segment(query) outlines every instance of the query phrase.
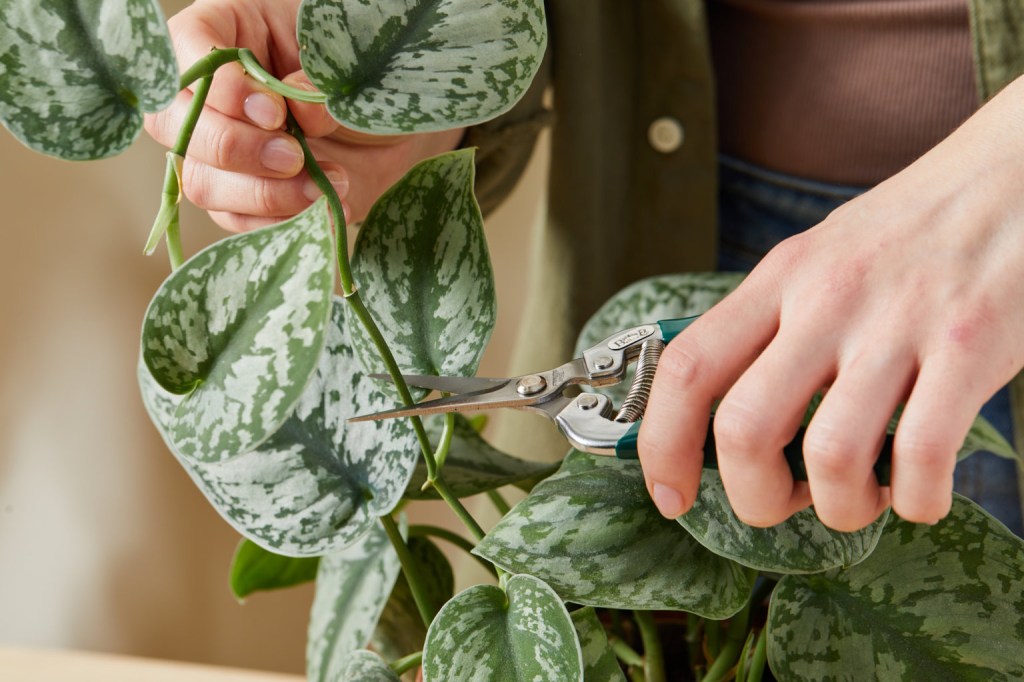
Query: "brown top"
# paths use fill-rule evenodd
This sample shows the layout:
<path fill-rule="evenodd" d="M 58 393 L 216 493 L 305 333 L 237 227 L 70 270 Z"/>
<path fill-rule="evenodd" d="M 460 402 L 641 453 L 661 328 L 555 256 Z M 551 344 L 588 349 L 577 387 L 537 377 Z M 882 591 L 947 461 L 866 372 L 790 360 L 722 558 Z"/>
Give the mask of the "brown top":
<path fill-rule="evenodd" d="M 718 95 L 720 148 L 723 152 L 784 173 L 817 180 L 859 186 L 870 186 L 899 171 L 951 132 L 979 106 L 972 57 L 967 0 L 712 0 L 709 4 L 709 22 Z"/>

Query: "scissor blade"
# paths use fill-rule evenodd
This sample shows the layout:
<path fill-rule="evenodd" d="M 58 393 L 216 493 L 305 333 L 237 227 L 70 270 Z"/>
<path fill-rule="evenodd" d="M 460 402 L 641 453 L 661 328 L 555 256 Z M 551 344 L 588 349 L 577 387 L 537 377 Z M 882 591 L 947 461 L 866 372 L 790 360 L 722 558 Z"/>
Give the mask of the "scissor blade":
<path fill-rule="evenodd" d="M 500 399 L 496 401 L 488 398 L 487 393 L 479 394 L 455 395 L 419 403 L 413 406 L 396 408 L 366 415 L 361 415 L 348 419 L 349 422 L 357 422 L 415 416 L 423 416 L 453 412 L 465 412 L 478 411 L 498 407 L 509 406 L 508 400 Z"/>
<path fill-rule="evenodd" d="M 403 378 L 409 386 L 456 394 L 463 394 L 484 392 L 494 390 L 508 383 L 509 379 L 498 379 L 475 377 L 460 377 L 425 375 L 409 375 L 403 374 Z M 371 378 L 381 380 L 390 381 L 391 377 L 387 374 L 370 374 Z"/>

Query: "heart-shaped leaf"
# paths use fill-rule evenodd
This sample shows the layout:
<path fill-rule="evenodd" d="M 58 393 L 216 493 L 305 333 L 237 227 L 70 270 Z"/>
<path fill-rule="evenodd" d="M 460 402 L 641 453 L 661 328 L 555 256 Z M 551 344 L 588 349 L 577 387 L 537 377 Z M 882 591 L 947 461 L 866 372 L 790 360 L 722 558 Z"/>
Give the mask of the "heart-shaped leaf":
<path fill-rule="evenodd" d="M 426 635 L 426 630 L 406 578 L 403 573 L 398 579 L 371 639 L 372 648 L 388 660 L 396 660 L 422 650 Z M 454 576 L 451 565 L 443 553 L 435 544 L 425 537 L 412 537 L 407 541 L 410 553 L 416 561 L 418 572 L 427 591 L 427 597 L 437 610 L 454 595 Z"/>
<path fill-rule="evenodd" d="M 303 0 L 298 19 L 298 37 L 301 65 L 312 82 L 327 95 L 328 110 L 338 121 L 351 128 L 377 134 L 427 132 L 473 125 L 491 119 L 511 108 L 526 91 L 540 65 L 546 46 L 546 27 L 542 1 L 536 0 L 407 0 L 399 2 L 374 3 L 339 0 Z"/>
<path fill-rule="evenodd" d="M 175 418 L 165 425 L 177 451 L 188 458 L 211 463 L 252 450 L 278 431 L 293 410 L 317 366 L 330 314 L 333 282 L 331 233 L 326 201 L 321 199 L 300 215 L 281 224 L 228 238 L 203 250 L 174 272 L 161 286 L 147 310 L 142 335 L 142 357 L 157 383 L 169 392 L 184 395 Z"/>
<path fill-rule="evenodd" d="M 456 414 L 451 445 L 443 469 L 443 476 L 450 489 L 459 497 L 467 497 L 508 485 L 535 480 L 546 476 L 558 469 L 558 464 L 528 461 L 509 456 L 494 448 L 484 440 L 468 420 Z M 420 459 L 405 495 L 405 499 L 439 499 L 439 494 L 431 487 L 424 491 L 422 486 L 427 479 L 427 468 Z M 433 434 L 435 443 L 443 429 L 443 416 L 425 419 L 428 432 Z"/>
<path fill-rule="evenodd" d="M 609 644 L 606 632 L 592 607 L 586 607 L 575 611 L 571 615 L 581 648 L 584 666 L 584 682 L 626 682 L 626 678 Z"/>
<path fill-rule="evenodd" d="M 352 258 L 352 269 L 367 305 L 382 328 L 398 364 L 406 373 L 421 374 L 473 375 L 494 326 L 496 310 L 494 281 L 480 211 L 473 192 L 474 163 L 472 149 L 445 154 L 417 164 L 376 202 L 359 232 Z M 366 337 L 353 338 L 358 355 L 369 373 L 384 371 L 376 349 Z"/>
<path fill-rule="evenodd" d="M 505 580 L 505 589 L 488 585 L 476 585 L 459 594 L 442 608 L 428 630 L 423 660 L 425 682 L 464 682 L 468 680 L 487 680 L 491 682 L 534 682 L 538 680 L 583 681 L 582 655 L 571 618 L 557 594 L 541 580 L 529 575 L 515 575 Z"/>
<path fill-rule="evenodd" d="M 23 143 L 38 152 L 70 160 L 100 159 L 119 153 L 134 141 L 142 127 L 142 112 L 158 111 L 170 104 L 178 90 L 178 67 L 162 13 L 156 0 L 5 0 L 0 15 L 0 121 Z"/>
<path fill-rule="evenodd" d="M 626 609 L 667 609 L 688 611 L 719 620 L 735 614 L 746 602 L 751 586 L 741 567 L 706 550 L 675 522 L 664 519 L 655 509 L 644 486 L 642 472 L 637 463 L 574 452 L 567 457 L 558 473 L 535 486 L 530 495 L 505 516 L 475 549 L 476 553 L 509 572 L 529 572 L 548 582 L 564 600 L 584 605 Z"/>
<path fill-rule="evenodd" d="M 334 682 L 351 661 L 352 653 L 366 646 L 388 599 L 400 571 L 399 559 L 380 523 L 373 526 L 358 542 L 338 552 L 324 556 L 321 560 L 317 578 L 316 593 L 311 611 L 307 643 L 307 679 L 316 682 Z"/>
<path fill-rule="evenodd" d="M 219 462 L 201 462 L 179 454 L 167 434 L 178 413 L 182 398 L 163 391 L 144 367 L 140 367 L 139 378 L 146 407 L 173 452 L 220 514 L 244 536 L 277 553 L 293 556 L 317 556 L 343 548 L 360 538 L 380 515 L 390 512 L 401 498 L 418 458 L 417 438 L 405 419 L 347 424 L 348 417 L 389 408 L 394 401 L 382 391 L 381 383 L 364 377 L 348 343 L 345 326 L 358 323 L 354 316 L 347 322 L 347 304 L 337 299 L 318 368 L 295 408 L 283 426 L 258 448 Z"/>
<path fill-rule="evenodd" d="M 401 682 L 399 678 L 379 655 L 369 650 L 358 650 L 349 653 L 342 663 L 337 677 L 331 678 L 332 682 Z"/>
<path fill-rule="evenodd" d="M 768 621 L 768 656 L 772 670 L 780 680 L 836 679 L 851 680 L 1024 680 L 1024 543 L 972 502 L 956 495 L 950 515 L 936 525 L 912 524 L 892 516 L 873 555 L 851 568 L 804 576 L 785 576 L 773 592 Z"/>
<path fill-rule="evenodd" d="M 315 580 L 319 564 L 319 557 L 288 557 L 271 552 L 248 540 L 242 540 L 237 549 L 232 563 L 229 580 L 232 591 L 239 600 L 254 592 L 272 590 L 290 587 Z"/>
<path fill-rule="evenodd" d="M 813 573 L 836 567 L 854 565 L 872 552 L 880 536 L 889 512 L 885 512 L 873 523 L 861 531 L 843 533 L 830 529 L 819 521 L 812 508 L 804 509 L 778 525 L 767 528 L 755 528 L 744 523 L 736 517 L 728 500 L 718 472 L 706 469 L 703 474 L 697 500 L 690 511 L 677 519 L 700 543 L 716 554 L 762 571 L 785 573 Z"/>

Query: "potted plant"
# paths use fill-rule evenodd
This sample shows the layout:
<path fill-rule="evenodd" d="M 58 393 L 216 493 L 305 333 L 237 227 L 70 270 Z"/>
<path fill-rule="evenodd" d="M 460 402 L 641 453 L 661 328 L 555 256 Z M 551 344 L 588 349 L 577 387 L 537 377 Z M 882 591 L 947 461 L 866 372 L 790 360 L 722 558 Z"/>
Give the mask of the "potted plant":
<path fill-rule="evenodd" d="M 798 679 L 1017 679 L 1024 675 L 1024 558 L 1022 542 L 967 499 L 957 498 L 950 516 L 934 526 L 908 524 L 887 513 L 863 531 L 839 534 L 824 527 L 810 509 L 771 529 L 752 529 L 734 518 L 716 474 L 706 471 L 695 509 L 675 522 L 660 517 L 647 497 L 637 463 L 570 452 L 558 466 L 518 460 L 488 445 L 474 422 L 456 416 L 351 424 L 346 419 L 422 397 L 404 385 L 400 373 L 473 375 L 494 322 L 495 293 L 480 214 L 473 193 L 473 151 L 459 150 L 420 163 L 375 203 L 349 256 L 340 201 L 309 153 L 306 167 L 326 197 L 285 223 L 223 240 L 185 260 L 177 237 L 181 163 L 216 67 L 239 60 L 251 75 L 287 97 L 325 103 L 340 123 L 370 133 L 420 132 L 479 123 L 508 109 L 527 88 L 546 48 L 543 6 L 538 0 L 438 0 L 415 3 L 304 0 L 297 21 L 303 68 L 320 92 L 294 91 L 276 80 L 245 49 L 216 50 L 179 77 L 163 19 L 153 0 L 12 0 L 0 15 L 0 121 L 37 151 L 69 159 L 101 158 L 121 151 L 139 134 L 142 111 L 160 110 L 180 88 L 195 84 L 193 111 L 170 154 L 160 207 L 147 251 L 166 241 L 173 271 L 156 293 L 144 319 L 138 374 L 144 403 L 168 447 L 222 516 L 245 536 L 231 571 L 238 595 L 315 579 L 318 587 L 309 625 L 308 674 L 313 680 L 395 680 L 420 668 L 426 680 L 553 680 Z M 581 346 L 636 323 L 702 312 L 738 283 L 734 274 L 668 276 L 635 284 L 608 302 L 582 331 Z M 497 580 L 453 595 L 452 571 L 437 539 L 465 549 L 491 569 Z M 442 498 L 466 527 L 464 535 L 413 523 L 401 511 L 407 500 Z M 978 419 L 961 454 L 981 449 L 1017 456 L 989 425 Z M 504 516 L 486 532 L 460 500 L 487 492 Z M 531 492 L 510 510 L 497 490 L 511 484 Z M 395 387 L 368 378 L 381 370 L 393 376 Z"/>

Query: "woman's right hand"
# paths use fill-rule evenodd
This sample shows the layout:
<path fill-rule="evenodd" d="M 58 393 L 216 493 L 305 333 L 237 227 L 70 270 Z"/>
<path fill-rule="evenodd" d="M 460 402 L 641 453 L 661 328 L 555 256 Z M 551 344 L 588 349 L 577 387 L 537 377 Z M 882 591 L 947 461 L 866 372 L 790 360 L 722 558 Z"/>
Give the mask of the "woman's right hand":
<path fill-rule="evenodd" d="M 240 64 L 232 63 L 218 69 L 183 165 L 182 185 L 185 194 L 192 203 L 206 210 L 217 224 L 230 231 L 245 231 L 290 218 L 310 205 L 321 194 L 303 170 L 303 154 L 298 142 L 283 130 L 289 107 L 305 134 L 312 152 L 342 198 L 348 220 L 361 221 L 377 197 L 419 160 L 456 148 L 462 138 L 463 130 L 400 136 L 373 136 L 344 128 L 329 115 L 323 105 L 289 102 L 245 74 Z M 215 48 L 244 47 L 251 49 L 264 68 L 289 85 L 315 91 L 301 70 L 296 32 L 296 17 L 301 0 L 198 0 L 167 22 L 182 72 Z M 146 116 L 145 129 L 159 143 L 171 148 L 186 116 L 193 93 L 185 89 L 165 111 Z"/>

